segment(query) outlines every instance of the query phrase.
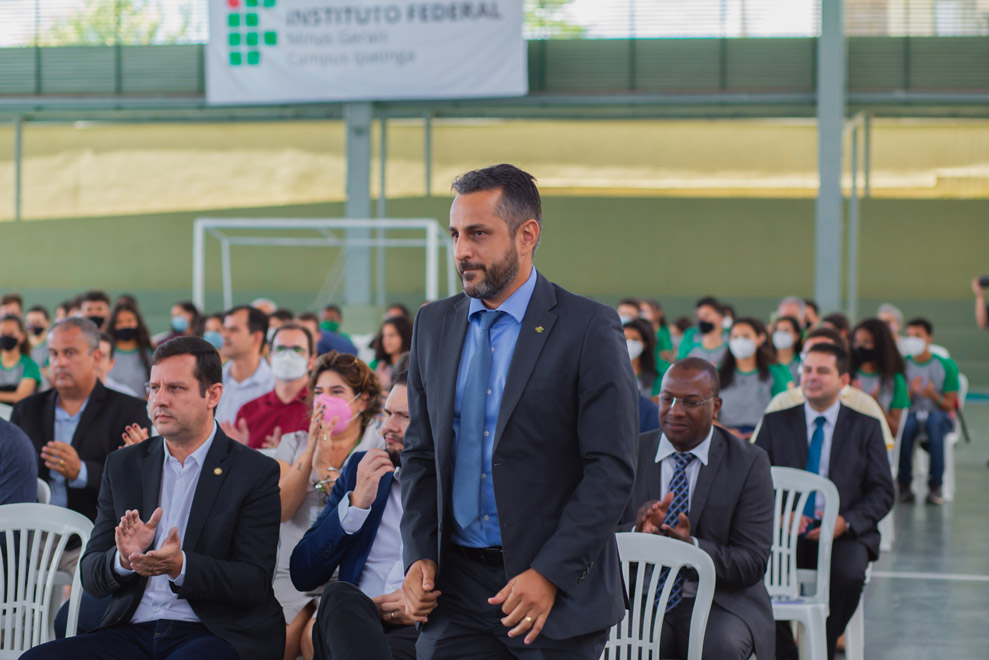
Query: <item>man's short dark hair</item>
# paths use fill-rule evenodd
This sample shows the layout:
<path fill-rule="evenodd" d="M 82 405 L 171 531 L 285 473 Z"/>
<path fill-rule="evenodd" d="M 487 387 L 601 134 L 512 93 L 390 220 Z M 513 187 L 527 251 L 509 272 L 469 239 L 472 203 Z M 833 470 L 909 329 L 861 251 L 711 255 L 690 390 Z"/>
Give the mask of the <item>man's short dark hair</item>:
<path fill-rule="evenodd" d="M 164 342 L 157 347 L 152 355 L 151 364 L 156 365 L 168 358 L 185 355 L 191 355 L 195 358 L 196 364 L 193 375 L 198 382 L 201 396 L 205 397 L 207 389 L 213 385 L 222 382 L 222 362 L 218 352 L 214 346 L 200 337 L 192 336 L 180 336 Z"/>
<path fill-rule="evenodd" d="M 100 342 L 105 342 L 109 344 L 108 358 L 112 360 L 115 355 L 116 351 L 114 338 L 106 332 L 100 332 Z"/>
<path fill-rule="evenodd" d="M 232 308 L 224 313 L 224 318 L 232 315 L 240 311 L 246 311 L 248 318 L 247 325 L 249 334 L 261 333 L 261 349 L 265 347 L 267 332 L 269 326 L 268 315 L 256 308 L 248 305 L 240 305 Z"/>
<path fill-rule="evenodd" d="M 839 375 L 846 375 L 849 371 L 849 355 L 840 344 L 822 343 L 818 343 L 813 345 L 807 350 L 807 354 L 816 353 L 821 353 L 831 355 L 835 357 L 836 365 Z"/>
<path fill-rule="evenodd" d="M 23 310 L 23 299 L 21 295 L 17 293 L 9 293 L 3 295 L 0 299 L 0 305 L 18 304 L 16 305 Z"/>
<path fill-rule="evenodd" d="M 834 344 L 845 348 L 845 339 L 839 331 L 833 328 L 827 327 L 817 327 L 809 332 L 804 339 L 804 343 L 805 343 L 814 338 L 823 338 L 827 339 Z"/>
<path fill-rule="evenodd" d="M 699 299 L 695 302 L 694 308 L 696 309 L 705 306 L 710 306 L 722 314 L 722 307 L 720 302 L 715 297 L 711 296 L 707 296 Z"/>
<path fill-rule="evenodd" d="M 909 327 L 914 326 L 923 328 L 928 336 L 933 337 L 934 332 L 933 325 L 930 320 L 924 317 L 915 317 L 908 322 L 905 327 Z"/>
<path fill-rule="evenodd" d="M 407 306 L 401 303 L 390 303 L 386 308 L 386 310 L 392 309 L 396 309 L 400 311 L 400 315 L 405 317 L 411 320 L 411 314 Z"/>
<path fill-rule="evenodd" d="M 90 290 L 81 295 L 80 302 L 104 302 L 109 306 L 111 301 L 107 293 L 101 290 Z"/>
<path fill-rule="evenodd" d="M 541 198 L 532 175 L 510 164 L 499 164 L 485 168 L 471 171 L 461 175 L 454 180 L 452 187 L 457 194 L 461 195 L 490 190 L 500 190 L 501 194 L 497 210 L 499 216 L 507 223 L 510 236 L 514 237 L 520 226 L 529 219 L 534 219 L 542 229 Z"/>
<path fill-rule="evenodd" d="M 314 339 L 308 328 L 293 320 L 289 320 L 284 323 L 275 330 L 271 340 L 272 346 L 274 346 L 275 341 L 279 334 L 284 330 L 297 330 L 303 332 L 307 340 L 309 355 L 312 356 L 315 354 Z"/>
<path fill-rule="evenodd" d="M 675 369 L 681 370 L 698 371 L 706 374 L 712 389 L 712 396 L 716 397 L 720 395 L 720 377 L 715 366 L 706 360 L 695 357 L 687 357 L 674 362 L 667 371 Z"/>
<path fill-rule="evenodd" d="M 393 374 L 391 378 L 391 383 L 392 387 L 399 386 L 399 385 L 407 387 L 408 374 L 408 370 L 402 370 Z"/>
<path fill-rule="evenodd" d="M 342 311 L 339 305 L 333 304 L 327 304 L 323 309 L 324 312 L 331 311 L 335 312 L 342 317 Z"/>
<path fill-rule="evenodd" d="M 822 318 L 821 319 L 821 323 L 827 323 L 833 326 L 840 331 L 847 332 L 850 330 L 850 322 L 847 316 L 839 312 L 833 312 Z"/>
<path fill-rule="evenodd" d="M 624 305 L 629 306 L 633 306 L 637 308 L 641 306 L 642 302 L 639 299 L 628 297 L 620 299 L 617 306 L 622 306 Z"/>
<path fill-rule="evenodd" d="M 36 305 L 26 310 L 26 313 L 36 312 L 41 313 L 44 317 L 46 321 L 50 320 L 50 316 L 48 310 L 44 306 L 40 305 Z"/>
<path fill-rule="evenodd" d="M 804 301 L 806 307 L 812 309 L 815 313 L 819 313 L 819 306 L 815 300 L 809 298 L 805 298 Z"/>
<path fill-rule="evenodd" d="M 292 311 L 285 308 L 278 308 L 271 314 L 270 318 L 275 318 L 280 320 L 284 322 L 292 321 L 294 319 L 294 315 Z"/>

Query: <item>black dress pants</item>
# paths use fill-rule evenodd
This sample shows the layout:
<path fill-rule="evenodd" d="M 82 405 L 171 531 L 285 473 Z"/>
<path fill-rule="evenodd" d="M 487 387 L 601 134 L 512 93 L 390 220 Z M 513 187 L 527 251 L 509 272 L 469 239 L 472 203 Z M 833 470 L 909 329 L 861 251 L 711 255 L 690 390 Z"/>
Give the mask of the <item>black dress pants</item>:
<path fill-rule="evenodd" d="M 414 625 L 389 625 L 380 620 L 374 602 L 355 585 L 344 582 L 331 582 L 323 591 L 313 631 L 314 660 L 416 660 L 415 644 L 418 634 Z"/>

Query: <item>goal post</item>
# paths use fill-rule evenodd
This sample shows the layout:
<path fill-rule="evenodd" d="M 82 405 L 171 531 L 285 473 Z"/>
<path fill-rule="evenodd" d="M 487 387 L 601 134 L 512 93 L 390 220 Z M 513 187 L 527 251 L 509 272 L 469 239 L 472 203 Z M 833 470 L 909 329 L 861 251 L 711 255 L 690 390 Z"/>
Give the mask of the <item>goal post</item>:
<path fill-rule="evenodd" d="M 193 237 L 193 277 L 192 296 L 194 304 L 201 310 L 205 304 L 206 235 L 213 236 L 219 243 L 224 308 L 233 307 L 232 259 L 231 250 L 233 246 L 311 247 L 377 247 L 382 260 L 384 248 L 402 248 L 423 249 L 425 253 L 424 275 L 426 298 L 431 301 L 439 298 L 440 248 L 446 251 L 445 265 L 447 295 L 453 295 L 457 290 L 458 282 L 452 249 L 446 237 L 446 230 L 433 218 L 345 219 L 252 218 L 223 218 L 201 217 L 194 220 Z M 374 237 L 347 237 L 345 231 L 354 229 L 377 230 Z M 388 237 L 390 231 L 421 232 L 421 237 L 411 238 Z M 296 235 L 257 235 L 258 231 L 292 231 Z M 298 236 L 299 231 L 312 231 L 314 236 Z"/>

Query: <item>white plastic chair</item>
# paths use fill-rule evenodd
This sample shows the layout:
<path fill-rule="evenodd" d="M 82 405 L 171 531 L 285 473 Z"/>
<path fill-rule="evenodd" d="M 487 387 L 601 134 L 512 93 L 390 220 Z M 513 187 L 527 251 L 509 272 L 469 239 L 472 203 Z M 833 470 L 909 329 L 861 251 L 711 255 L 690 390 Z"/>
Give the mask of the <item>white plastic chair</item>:
<path fill-rule="evenodd" d="M 51 492 L 49 484 L 38 477 L 37 482 L 37 497 L 36 502 L 40 504 L 50 504 Z"/>
<path fill-rule="evenodd" d="M 880 551 L 887 552 L 892 550 L 895 539 L 895 526 L 893 516 L 893 509 L 886 516 L 879 521 L 878 528 L 880 535 Z M 893 449 L 888 453 L 893 481 L 896 483 L 900 451 L 903 433 L 906 421 L 906 417 L 909 413 L 909 409 L 902 409 L 900 422 L 895 437 Z"/>
<path fill-rule="evenodd" d="M 953 501 L 956 487 L 954 448 L 961 438 L 960 420 L 954 415 L 954 428 L 944 437 L 944 471 L 942 481 L 942 495 L 945 501 Z M 914 465 L 913 486 L 916 496 L 921 497 L 926 486 L 930 465 L 929 454 L 920 447 L 921 441 L 927 437 L 926 430 L 921 426 L 914 443 Z M 959 374 L 958 409 L 963 411 L 969 388 L 969 379 L 963 374 Z"/>
<path fill-rule="evenodd" d="M 83 548 L 87 544 L 94 524 L 84 516 L 67 508 L 35 503 L 19 503 L 0 506 L 0 532 L 3 536 L 2 547 L 2 569 L 0 573 L 0 591 L 2 595 L 0 606 L 0 659 L 17 658 L 25 651 L 52 638 L 51 626 L 52 602 L 56 589 L 56 574 L 68 541 L 74 535 L 80 536 Z M 76 569 L 69 601 L 66 636 L 75 636 L 82 590 L 78 568 Z"/>
<path fill-rule="evenodd" d="M 617 533 L 617 537 L 622 570 L 626 584 L 632 591 L 630 595 L 631 609 L 626 612 L 625 618 L 611 629 L 608 642 L 601 657 L 608 660 L 659 660 L 663 620 L 670 592 L 678 573 L 688 567 L 697 573 L 697 588 L 689 631 L 687 660 L 701 660 L 705 632 L 715 587 L 715 571 L 713 562 L 707 553 L 687 543 L 658 535 L 639 533 Z M 662 567 L 670 569 L 658 603 L 656 597 Z"/>
<path fill-rule="evenodd" d="M 839 509 L 838 491 L 830 480 L 807 471 L 782 467 L 772 467 L 775 496 L 773 543 L 765 583 L 773 604 L 774 620 L 800 623 L 804 629 L 799 636 L 800 660 L 827 660 L 826 622 L 829 612 L 829 591 L 831 552 L 834 529 Z M 800 519 L 809 497 L 813 497 L 818 492 L 822 493 L 825 500 L 822 518 L 816 570 L 798 570 L 796 553 Z M 801 587 L 813 587 L 813 593 L 803 593 Z"/>
<path fill-rule="evenodd" d="M 260 448 L 256 450 L 266 456 L 270 458 L 274 458 L 277 448 Z"/>

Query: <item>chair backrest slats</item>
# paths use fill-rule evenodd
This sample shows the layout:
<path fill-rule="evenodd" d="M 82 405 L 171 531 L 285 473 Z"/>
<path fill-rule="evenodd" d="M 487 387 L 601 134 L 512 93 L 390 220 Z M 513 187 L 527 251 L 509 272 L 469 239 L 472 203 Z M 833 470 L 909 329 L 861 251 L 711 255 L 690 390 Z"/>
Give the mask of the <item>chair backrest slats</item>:
<path fill-rule="evenodd" d="M 80 514 L 61 507 L 35 503 L 0 505 L 0 533 L 4 539 L 0 546 L 4 550 L 0 575 L 0 592 L 5 597 L 0 612 L 0 659 L 16 658 L 27 649 L 50 640 L 51 636 L 50 616 L 51 606 L 60 601 L 60 594 L 54 594 L 58 570 L 70 538 L 78 535 L 84 548 L 92 532 L 93 523 Z M 72 584 L 67 635 L 74 635 L 82 589 L 77 569 Z"/>

